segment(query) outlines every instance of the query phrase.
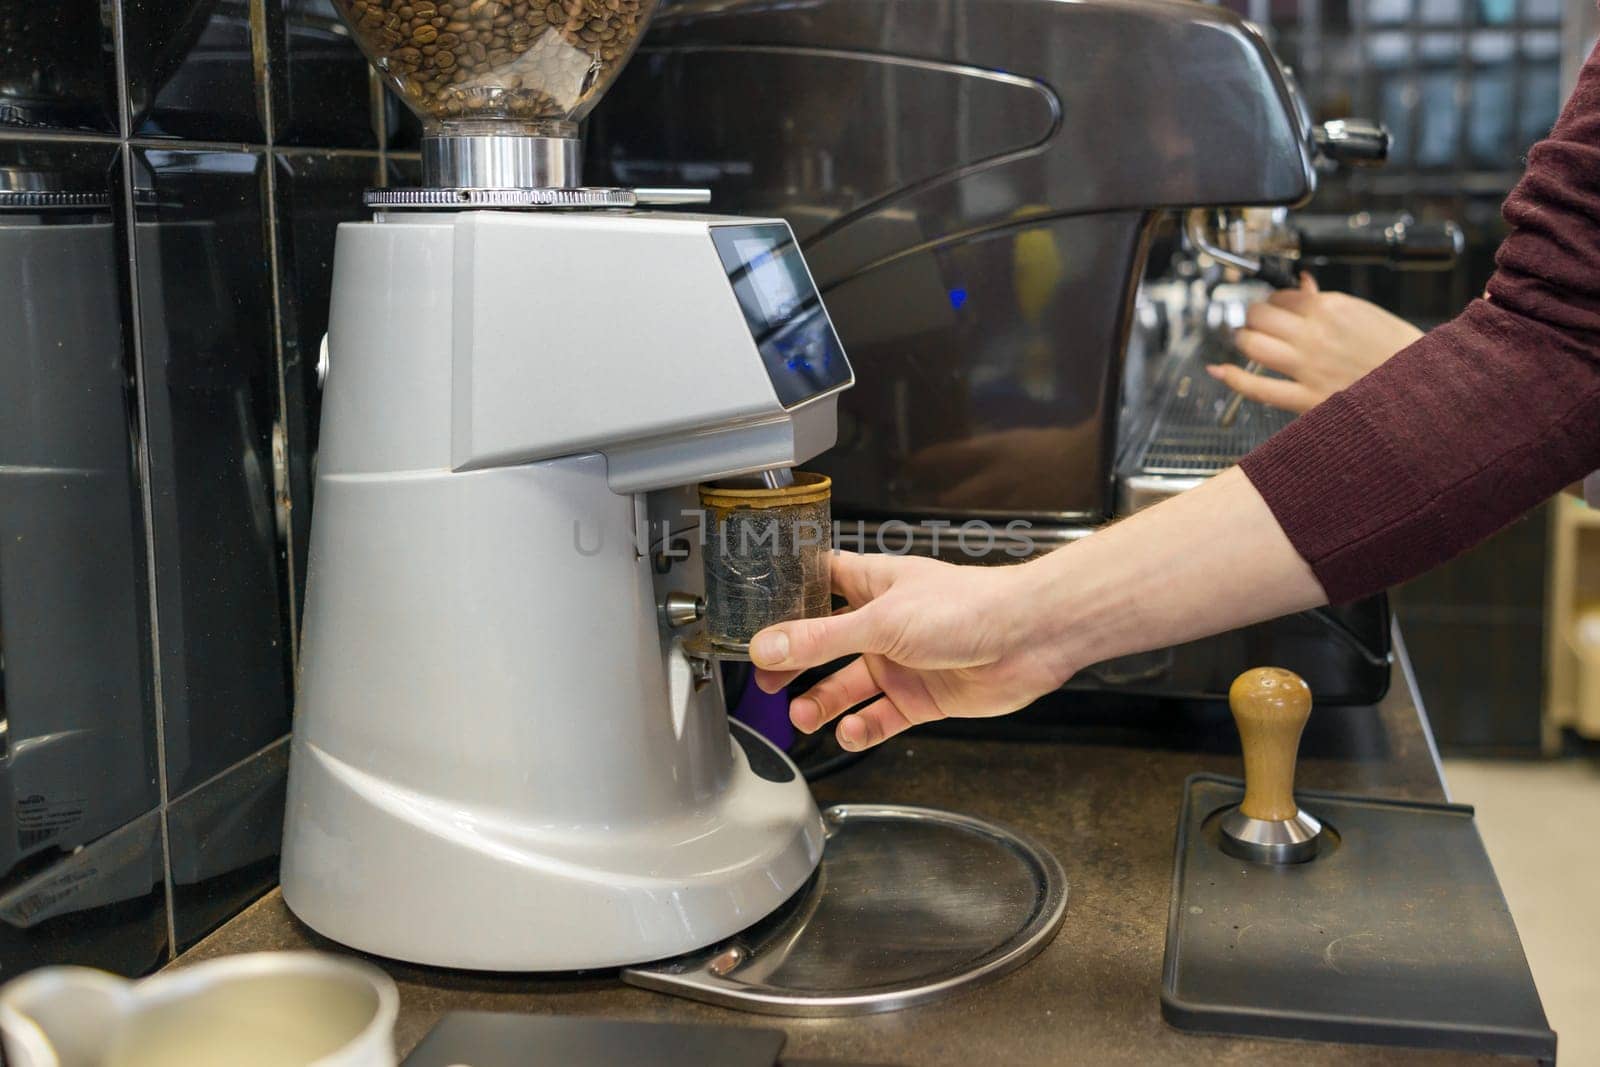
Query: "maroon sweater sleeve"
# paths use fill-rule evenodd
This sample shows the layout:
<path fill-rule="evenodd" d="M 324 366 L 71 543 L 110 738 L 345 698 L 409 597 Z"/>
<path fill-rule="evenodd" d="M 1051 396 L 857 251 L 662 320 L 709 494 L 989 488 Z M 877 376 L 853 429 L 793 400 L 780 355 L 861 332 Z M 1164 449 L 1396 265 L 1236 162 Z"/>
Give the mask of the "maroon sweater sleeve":
<path fill-rule="evenodd" d="M 1551 495 L 1600 466 L 1600 51 L 1598 47 L 1583 68 L 1575 91 L 1550 136 L 1530 151 L 1526 172 L 1503 206 L 1512 230 L 1498 251 L 1488 299 L 1477 299 L 1456 319 L 1432 331 L 1354 385 L 1322 402 L 1243 459 L 1241 466 L 1334 603 L 1355 599 L 1417 575 L 1482 540 Z"/>

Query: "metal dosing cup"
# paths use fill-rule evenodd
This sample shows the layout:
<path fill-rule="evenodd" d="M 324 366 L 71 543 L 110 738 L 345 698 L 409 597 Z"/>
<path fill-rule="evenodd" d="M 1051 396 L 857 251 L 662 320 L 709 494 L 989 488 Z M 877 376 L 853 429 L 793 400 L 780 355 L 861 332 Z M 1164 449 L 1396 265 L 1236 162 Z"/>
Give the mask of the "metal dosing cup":
<path fill-rule="evenodd" d="M 706 513 L 707 539 L 704 552 L 706 627 L 711 644 L 725 650 L 745 652 L 752 637 L 764 627 L 780 622 L 831 614 L 830 554 L 832 546 L 831 479 L 821 475 L 796 471 L 793 484 L 774 487 L 711 483 L 699 487 L 700 504 Z"/>

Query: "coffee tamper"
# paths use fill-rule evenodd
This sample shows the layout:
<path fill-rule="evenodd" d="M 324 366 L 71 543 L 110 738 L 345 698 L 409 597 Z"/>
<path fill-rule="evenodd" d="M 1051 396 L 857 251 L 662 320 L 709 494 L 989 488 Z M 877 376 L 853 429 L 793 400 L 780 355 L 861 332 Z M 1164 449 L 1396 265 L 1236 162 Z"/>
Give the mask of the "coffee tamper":
<path fill-rule="evenodd" d="M 1316 855 L 1322 824 L 1299 807 L 1294 797 L 1293 784 L 1298 744 L 1312 706 L 1310 687 L 1297 675 L 1282 668 L 1250 669 L 1237 677 L 1229 689 L 1229 704 L 1241 738 L 1245 771 L 1245 795 L 1238 807 L 1227 812 L 1221 820 L 1221 848 L 1231 856 L 1263 863 L 1288 864 L 1304 862 Z"/>

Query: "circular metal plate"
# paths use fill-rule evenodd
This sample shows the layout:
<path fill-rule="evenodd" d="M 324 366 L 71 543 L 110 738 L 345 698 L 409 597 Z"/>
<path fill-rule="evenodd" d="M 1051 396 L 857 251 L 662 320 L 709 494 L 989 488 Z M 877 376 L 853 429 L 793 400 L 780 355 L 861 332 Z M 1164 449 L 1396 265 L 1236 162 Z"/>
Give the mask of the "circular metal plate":
<path fill-rule="evenodd" d="M 711 198 L 707 189 L 680 189 L 577 187 L 551 187 L 547 188 L 384 188 L 366 190 L 363 201 L 368 207 L 397 209 L 438 210 L 452 209 L 631 208 L 639 206 L 676 206 L 705 203 Z"/>
<path fill-rule="evenodd" d="M 364 203 L 370 207 L 422 209 L 467 208 L 571 208 L 634 207 L 638 202 L 632 190 L 611 188 L 389 188 L 368 190 L 364 196 Z"/>
<path fill-rule="evenodd" d="M 829 834 L 818 870 L 804 888 L 773 915 L 740 934 L 687 957 L 624 970 L 621 978 L 630 984 L 747 1011 L 787 1016 L 836 1016 L 891 1011 L 926 1003 L 1017 968 L 1041 950 L 1056 933 L 1064 916 L 1068 886 L 1058 861 L 1039 846 L 1001 827 L 976 818 L 927 809 L 897 806 L 839 805 L 823 813 Z"/>

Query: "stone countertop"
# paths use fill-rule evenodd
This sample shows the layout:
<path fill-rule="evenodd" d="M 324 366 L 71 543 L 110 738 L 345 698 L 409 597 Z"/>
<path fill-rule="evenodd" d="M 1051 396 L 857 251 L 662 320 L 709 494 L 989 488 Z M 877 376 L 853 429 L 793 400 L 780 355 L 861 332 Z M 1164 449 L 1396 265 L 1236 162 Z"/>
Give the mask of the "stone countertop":
<path fill-rule="evenodd" d="M 1036 958 L 1008 976 L 934 1004 L 883 1015 L 832 1019 L 789 1019 L 749 1015 L 624 986 L 611 974 L 547 976 L 469 973 L 378 961 L 399 983 L 402 1001 L 396 1041 L 404 1056 L 447 1011 L 466 1009 L 782 1027 L 788 1034 L 786 1057 L 908 1065 L 1120 1063 L 1249 1064 L 1462 1064 L 1506 1061 L 1462 1054 L 1188 1035 L 1161 1020 L 1159 999 L 1175 830 L 1185 778 L 1198 770 L 1238 775 L 1237 741 L 1225 708 L 1076 699 L 1049 702 L 995 723 L 907 734 L 815 786 L 818 803 L 884 802 L 949 808 L 1015 827 L 1051 849 L 1065 868 L 1070 890 L 1065 920 L 1057 936 Z M 1398 667 L 1389 696 L 1375 708 L 1330 708 L 1313 717 L 1302 746 L 1301 786 L 1431 801 L 1447 799 L 1432 739 L 1408 679 Z M 173 966 L 249 951 L 318 948 L 347 952 L 300 925 L 274 891 L 180 957 Z"/>

